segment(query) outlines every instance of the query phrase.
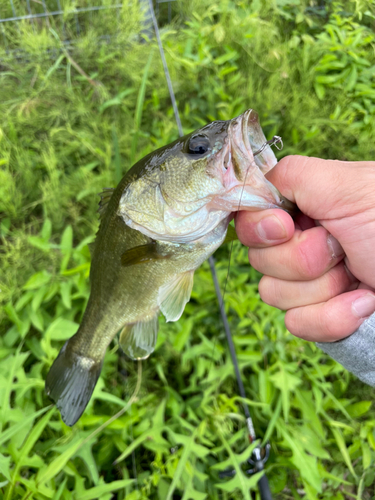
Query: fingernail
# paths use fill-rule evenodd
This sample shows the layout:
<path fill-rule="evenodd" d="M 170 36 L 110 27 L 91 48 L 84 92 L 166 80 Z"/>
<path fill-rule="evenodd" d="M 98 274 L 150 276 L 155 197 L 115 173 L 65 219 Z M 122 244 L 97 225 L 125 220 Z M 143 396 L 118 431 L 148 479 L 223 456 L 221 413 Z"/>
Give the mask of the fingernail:
<path fill-rule="evenodd" d="M 259 221 L 257 225 L 257 230 L 258 234 L 262 240 L 275 241 L 284 239 L 287 237 L 287 233 L 284 227 L 277 217 L 272 215 L 273 216 L 268 216 Z"/>
<path fill-rule="evenodd" d="M 337 258 L 343 256 L 345 252 L 344 251 L 341 245 L 336 238 L 335 239 L 332 235 L 328 235 L 327 242 L 329 247 L 331 251 L 332 258 Z"/>
<path fill-rule="evenodd" d="M 371 294 L 367 294 L 355 300 L 352 304 L 352 309 L 354 314 L 360 318 L 365 318 L 371 316 L 375 311 L 375 296 Z"/>

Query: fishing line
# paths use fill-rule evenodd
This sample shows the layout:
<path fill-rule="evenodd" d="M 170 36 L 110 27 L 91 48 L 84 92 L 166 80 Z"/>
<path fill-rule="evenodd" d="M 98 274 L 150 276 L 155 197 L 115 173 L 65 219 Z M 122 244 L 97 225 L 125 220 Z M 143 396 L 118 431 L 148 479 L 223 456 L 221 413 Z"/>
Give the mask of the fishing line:
<path fill-rule="evenodd" d="M 260 149 L 253 153 L 253 157 L 259 155 L 267 146 L 267 145 L 271 146 L 275 145 L 278 150 L 283 150 L 283 142 L 281 137 L 275 135 L 271 140 L 267 141 L 262 145 Z M 246 170 L 245 178 L 243 183 L 238 206 L 237 211 L 234 217 L 235 221 L 237 218 L 240 210 L 242 198 L 244 190 L 246 183 L 247 176 L 251 165 L 250 164 Z M 234 242 L 232 240 L 229 257 L 229 262 L 226 281 L 225 283 L 223 295 L 223 301 L 224 299 L 226 290 L 226 286 L 229 276 L 229 271 L 232 252 Z"/>
<path fill-rule="evenodd" d="M 149 9 L 154 28 L 155 35 L 157 40 L 159 51 L 163 66 L 165 76 L 171 100 L 175 118 L 180 138 L 184 136 L 184 134 L 177 105 L 174 92 L 172 83 L 169 71 L 165 56 L 163 45 L 161 40 L 160 33 L 158 25 L 153 6 L 152 0 L 149 0 Z M 212 353 L 211 354 L 211 365 L 213 364 L 213 355 L 215 351 L 217 338 L 214 338 Z M 224 288 L 224 296 L 226 290 L 227 280 L 226 280 Z M 213 256 L 209 257 L 209 262 L 213 261 Z M 228 274 L 229 276 L 229 269 Z M 233 247 L 233 241 L 232 244 Z"/>
<path fill-rule="evenodd" d="M 158 26 L 153 6 L 152 0 L 149 0 L 149 8 L 153 24 L 156 37 L 165 75 L 171 99 L 175 117 L 180 137 L 183 137 L 183 131 L 178 109 L 177 106 L 172 84 L 169 71 L 167 64 Z"/>
<path fill-rule="evenodd" d="M 138 359 L 137 383 L 132 395 L 126 405 L 122 409 L 101 425 L 88 436 L 82 442 L 77 449 L 78 450 L 88 442 L 94 437 L 107 427 L 114 421 L 123 415 L 130 407 L 136 400 L 138 393 L 140 389 L 142 378 L 142 361 Z M 118 462 L 116 461 L 113 463 L 115 464 Z"/>
<path fill-rule="evenodd" d="M 235 371 L 240 394 L 242 399 L 247 398 L 242 380 L 228 319 L 224 307 L 223 299 L 218 281 L 213 256 L 208 259 L 217 296 L 224 327 L 231 356 Z M 149 10 L 153 24 L 156 37 L 162 62 L 177 125 L 180 137 L 183 137 L 183 131 L 170 76 L 155 14 L 152 0 L 148 0 L 149 6 Z M 254 467 L 248 471 L 248 473 L 261 472 L 264 468 L 264 464 L 268 457 L 269 445 L 266 449 L 265 455 L 262 454 L 262 449 L 257 445 L 248 461 Z M 252 443 L 256 440 L 256 436 L 252 420 L 248 406 L 243 399 L 242 404 L 246 419 L 247 428 L 249 433 L 249 438 Z M 258 488 L 262 500 L 272 500 L 268 482 L 265 473 L 258 482 Z M 267 145 L 266 142 L 256 154 L 262 152 Z M 243 188 L 245 187 L 245 182 Z"/>

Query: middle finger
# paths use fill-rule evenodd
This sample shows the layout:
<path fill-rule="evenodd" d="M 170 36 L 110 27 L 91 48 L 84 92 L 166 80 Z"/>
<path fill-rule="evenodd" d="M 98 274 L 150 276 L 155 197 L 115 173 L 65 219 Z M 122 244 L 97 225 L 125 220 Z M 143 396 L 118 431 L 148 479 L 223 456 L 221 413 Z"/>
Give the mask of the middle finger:
<path fill-rule="evenodd" d="M 249 248 L 249 260 L 251 265 L 260 272 L 266 275 L 285 280 L 302 281 L 315 279 L 322 275 L 337 264 L 344 256 L 344 251 L 336 239 L 322 226 L 319 226 L 303 231 L 296 229 L 292 238 L 288 241 L 279 245 L 261 249 L 257 248 Z"/>

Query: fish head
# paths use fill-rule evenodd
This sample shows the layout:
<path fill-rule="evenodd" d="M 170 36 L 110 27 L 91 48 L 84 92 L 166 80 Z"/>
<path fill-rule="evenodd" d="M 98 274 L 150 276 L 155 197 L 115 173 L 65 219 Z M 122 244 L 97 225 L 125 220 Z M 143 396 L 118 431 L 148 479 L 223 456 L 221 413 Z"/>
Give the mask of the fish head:
<path fill-rule="evenodd" d="M 120 203 L 120 211 L 127 225 L 155 239 L 182 242 L 192 241 L 205 235 L 233 212 L 241 210 L 257 210 L 271 208 L 282 208 L 288 211 L 293 211 L 294 205 L 283 197 L 273 185 L 266 179 L 265 174 L 276 165 L 277 160 L 262 131 L 257 113 L 250 109 L 234 119 L 225 121 L 215 121 L 197 130 L 150 154 L 133 167 L 128 174 L 134 176 L 123 193 Z"/>
<path fill-rule="evenodd" d="M 213 197 L 210 207 L 226 209 L 233 212 L 241 210 L 258 210 L 270 208 L 282 208 L 287 211 L 293 213 L 295 209 L 295 205 L 282 196 L 274 185 L 266 179 L 265 174 L 273 168 L 277 162 L 275 155 L 267 141 L 260 125 L 258 113 L 251 108 L 239 116 L 228 121 L 227 136 L 220 154 L 208 168 L 208 174 L 219 178 L 224 188 L 224 193 L 218 193 Z"/>

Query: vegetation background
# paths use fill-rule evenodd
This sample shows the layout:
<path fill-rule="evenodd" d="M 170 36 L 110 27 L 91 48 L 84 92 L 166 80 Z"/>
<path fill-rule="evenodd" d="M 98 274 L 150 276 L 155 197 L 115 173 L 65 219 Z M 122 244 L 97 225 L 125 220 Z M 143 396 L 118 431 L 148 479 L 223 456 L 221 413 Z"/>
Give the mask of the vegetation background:
<path fill-rule="evenodd" d="M 108 351 L 101 377 L 86 412 L 73 428 L 66 427 L 44 393 L 44 377 L 65 340 L 77 330 L 89 293 L 90 244 L 98 227 L 97 207 L 101 188 L 114 186 L 137 159 L 178 137 L 159 54 L 154 42 L 142 42 L 142 14 L 137 2 L 123 2 L 123 7 L 76 15 L 69 13 L 72 7 L 115 4 L 110 0 L 61 0 L 65 15 L 0 25 L 0 235 L 1 239 L 0 436 L 0 497 L 6 499 L 102 500 L 177 499 L 250 499 L 257 479 L 245 476 L 240 465 L 250 454 L 233 368 L 228 353 L 208 264 L 197 271 L 192 298 L 180 322 L 161 326 L 156 352 L 143 365 L 143 376 L 137 400 L 125 414 L 94 436 L 90 434 L 126 404 L 137 382 L 137 366 L 125 358 L 115 340 Z M 299 154 L 346 160 L 374 160 L 375 118 L 375 7 L 373 1 L 257 0 L 181 0 L 172 4 L 172 22 L 168 22 L 166 5 L 161 5 L 159 16 L 164 44 L 185 132 L 189 132 L 211 120 L 232 118 L 250 107 L 258 110 L 266 136 L 282 135 L 285 146 L 281 154 Z M 362 384 L 313 345 L 290 336 L 283 325 L 283 313 L 262 303 L 257 292 L 258 274 L 249 267 L 245 249 L 237 242 L 233 247 L 225 302 L 257 433 L 272 443 L 267 472 L 275 499 L 374 499 L 375 434 L 374 389 Z M 222 288 L 227 275 L 229 248 L 224 245 L 215 255 Z M 238 472 L 234 478 L 220 479 L 218 471 L 234 466 Z M 10 1 L 0 0 L 2 18 L 12 15 Z M 31 1 L 33 12 L 42 11 L 43 2 Z M 26 2 L 14 0 L 15 10 L 22 11 Z M 54 11 L 56 2 L 46 1 L 47 8 Z"/>

